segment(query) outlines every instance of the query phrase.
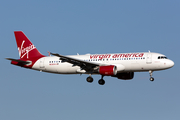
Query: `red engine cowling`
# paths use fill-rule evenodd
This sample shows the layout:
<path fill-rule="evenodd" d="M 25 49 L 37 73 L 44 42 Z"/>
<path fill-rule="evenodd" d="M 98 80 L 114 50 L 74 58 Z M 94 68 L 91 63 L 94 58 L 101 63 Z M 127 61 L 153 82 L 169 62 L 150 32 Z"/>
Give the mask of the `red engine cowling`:
<path fill-rule="evenodd" d="M 134 72 L 128 72 L 124 73 L 119 73 L 113 77 L 117 77 L 118 79 L 127 80 L 133 79 L 134 75 Z"/>
<path fill-rule="evenodd" d="M 117 67 L 113 65 L 109 65 L 111 66 L 99 66 L 99 72 L 101 75 L 112 76 L 117 74 Z"/>

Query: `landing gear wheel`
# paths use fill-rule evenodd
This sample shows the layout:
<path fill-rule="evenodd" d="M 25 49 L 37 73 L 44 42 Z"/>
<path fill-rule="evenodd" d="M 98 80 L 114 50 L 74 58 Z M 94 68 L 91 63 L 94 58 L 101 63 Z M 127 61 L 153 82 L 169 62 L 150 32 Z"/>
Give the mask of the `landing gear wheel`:
<path fill-rule="evenodd" d="M 150 77 L 150 81 L 154 81 L 154 78 L 152 76 L 153 71 L 151 70 L 149 70 Z"/>
<path fill-rule="evenodd" d="M 105 83 L 106 82 L 102 79 L 101 78 L 98 82 L 100 85 L 104 85 Z"/>
<path fill-rule="evenodd" d="M 154 81 L 154 78 L 152 77 L 151 76 L 150 81 Z"/>
<path fill-rule="evenodd" d="M 88 76 L 86 80 L 88 81 L 86 82 L 92 83 L 93 82 L 93 78 L 90 76 L 89 77 Z"/>

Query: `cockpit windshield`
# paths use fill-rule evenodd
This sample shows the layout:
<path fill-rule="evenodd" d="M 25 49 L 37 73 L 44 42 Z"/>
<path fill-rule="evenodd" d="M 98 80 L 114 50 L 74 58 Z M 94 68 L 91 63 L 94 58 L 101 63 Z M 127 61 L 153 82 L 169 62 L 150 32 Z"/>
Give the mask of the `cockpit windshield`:
<path fill-rule="evenodd" d="M 165 56 L 158 56 L 158 59 L 169 59 Z"/>

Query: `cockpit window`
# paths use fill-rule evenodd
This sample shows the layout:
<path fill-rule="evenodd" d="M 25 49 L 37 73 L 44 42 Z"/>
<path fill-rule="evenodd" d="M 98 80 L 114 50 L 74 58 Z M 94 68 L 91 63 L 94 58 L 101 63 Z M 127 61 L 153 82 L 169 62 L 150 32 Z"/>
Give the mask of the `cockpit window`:
<path fill-rule="evenodd" d="M 158 59 L 169 59 L 165 56 L 158 56 Z"/>

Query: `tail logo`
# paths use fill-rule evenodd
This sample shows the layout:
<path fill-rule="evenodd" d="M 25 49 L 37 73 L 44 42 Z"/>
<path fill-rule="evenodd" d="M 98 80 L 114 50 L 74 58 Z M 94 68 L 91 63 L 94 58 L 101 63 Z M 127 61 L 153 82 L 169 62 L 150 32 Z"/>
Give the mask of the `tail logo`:
<path fill-rule="evenodd" d="M 27 56 L 27 60 L 29 57 L 29 52 L 36 48 L 33 44 L 31 44 L 27 47 L 23 47 L 23 46 L 25 42 L 25 41 L 24 39 L 21 45 L 21 47 L 18 47 L 19 54 L 20 58 L 23 58 L 26 54 Z"/>

